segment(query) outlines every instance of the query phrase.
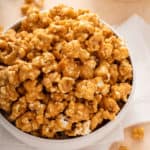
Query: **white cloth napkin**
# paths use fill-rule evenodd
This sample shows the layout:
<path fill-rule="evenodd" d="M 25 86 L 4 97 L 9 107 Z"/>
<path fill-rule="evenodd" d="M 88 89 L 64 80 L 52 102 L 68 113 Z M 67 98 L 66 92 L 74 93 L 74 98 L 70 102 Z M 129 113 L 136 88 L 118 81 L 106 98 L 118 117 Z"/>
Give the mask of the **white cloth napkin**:
<path fill-rule="evenodd" d="M 150 74 L 150 26 L 146 23 L 145 23 L 143 19 L 138 16 L 134 15 L 121 25 L 116 28 L 117 32 L 119 32 L 123 39 L 126 39 L 126 42 L 130 50 L 132 58 L 133 58 L 134 65 L 136 72 L 136 83 L 135 98 L 135 102 L 139 100 L 143 102 L 143 104 L 146 103 L 145 100 L 150 100 L 150 82 L 149 80 Z M 34 150 L 34 148 L 32 148 L 20 142 L 6 131 L 1 125 L 0 127 L 0 150 Z M 140 121 L 138 120 L 144 121 L 148 118 L 143 118 L 144 115 L 138 112 L 136 113 L 138 114 L 136 117 L 137 118 L 136 122 Z M 104 148 L 95 146 L 89 149 L 91 150 L 95 150 L 100 149 L 107 150 L 108 146 L 108 145 L 104 146 Z M 114 134 L 112 138 L 114 141 L 119 140 L 118 137 L 122 136 L 121 132 L 118 136 L 118 134 Z M 131 120 L 127 120 L 127 125 L 130 121 L 130 124 L 134 123 L 131 118 Z M 144 110 L 144 106 L 140 108 Z M 139 108 L 141 104 L 136 107 Z M 150 110 L 147 110 L 148 112 L 150 114 Z M 134 117 L 136 116 L 133 116 L 130 118 Z"/>

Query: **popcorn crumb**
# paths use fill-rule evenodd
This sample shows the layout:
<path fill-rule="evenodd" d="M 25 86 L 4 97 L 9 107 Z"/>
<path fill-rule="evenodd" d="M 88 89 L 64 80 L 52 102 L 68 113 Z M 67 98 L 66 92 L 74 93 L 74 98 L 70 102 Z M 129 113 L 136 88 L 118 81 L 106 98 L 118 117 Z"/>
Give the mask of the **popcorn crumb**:
<path fill-rule="evenodd" d="M 131 134 L 132 138 L 135 140 L 143 140 L 144 136 L 144 128 L 142 127 L 133 127 Z"/>

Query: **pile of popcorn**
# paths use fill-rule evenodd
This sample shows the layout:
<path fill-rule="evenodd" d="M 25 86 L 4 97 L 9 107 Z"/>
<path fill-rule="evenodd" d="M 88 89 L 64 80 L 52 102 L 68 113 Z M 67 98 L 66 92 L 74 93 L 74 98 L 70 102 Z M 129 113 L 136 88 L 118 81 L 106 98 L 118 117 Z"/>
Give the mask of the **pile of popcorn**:
<path fill-rule="evenodd" d="M 113 31 L 100 21 L 96 15 L 86 10 L 75 10 L 70 7 L 62 5 L 58 5 L 46 12 L 42 13 L 36 9 L 28 14 L 17 29 L 9 29 L 7 32 L 0 34 L 0 110 L 3 115 L 18 128 L 25 132 L 36 136 L 59 139 L 74 137 L 88 134 L 105 124 L 105 123 L 114 119 L 127 101 L 132 88 L 132 84 L 133 72 L 127 48 L 119 37 Z"/>

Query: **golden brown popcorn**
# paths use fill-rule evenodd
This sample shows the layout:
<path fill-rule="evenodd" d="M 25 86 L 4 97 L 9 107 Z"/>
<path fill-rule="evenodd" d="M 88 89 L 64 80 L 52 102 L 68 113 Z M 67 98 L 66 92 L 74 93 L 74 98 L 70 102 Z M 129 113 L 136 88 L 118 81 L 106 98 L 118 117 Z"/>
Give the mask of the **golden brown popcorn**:
<path fill-rule="evenodd" d="M 19 81 L 20 83 L 19 78 L 19 74 L 18 76 L 19 68 L 17 65 L 12 65 L 14 66 L 9 66 L 6 70 L 6 75 L 8 79 L 8 82 L 15 87 L 18 87 L 19 85 Z"/>
<path fill-rule="evenodd" d="M 119 72 L 117 64 L 111 64 L 109 69 L 110 75 L 110 82 L 111 84 L 115 84 L 117 81 L 119 76 Z"/>
<path fill-rule="evenodd" d="M 39 76 L 40 72 L 36 67 L 34 67 L 32 63 L 22 63 L 20 66 L 19 74 L 19 78 L 21 82 L 22 82 L 28 79 L 33 80 L 34 80 Z"/>
<path fill-rule="evenodd" d="M 4 33 L 0 33 L 0 112 L 2 111 L 5 117 L 23 131 L 36 136 L 57 139 L 61 139 L 89 134 L 96 129 L 104 125 L 105 120 L 110 121 L 116 117 L 122 106 L 118 105 L 118 101 L 122 101 L 126 102 L 131 91 L 133 72 L 131 61 L 126 46 L 118 36 L 98 18 L 96 14 L 92 13 L 88 10 L 76 10 L 72 8 L 61 4 L 51 9 L 47 12 L 39 12 L 43 4 L 44 0 L 24 0 L 24 4 L 22 7 L 22 13 L 27 15 L 20 23 L 16 29 L 10 29 Z"/>
<path fill-rule="evenodd" d="M 11 107 L 12 101 L 10 101 L 7 99 L 2 99 L 0 96 L 0 109 L 1 109 L 7 113 L 11 111 Z"/>
<path fill-rule="evenodd" d="M 70 117 L 72 122 L 77 122 L 85 120 L 88 120 L 89 118 L 89 110 L 88 109 L 84 104 L 80 103 L 76 103 L 73 101 L 72 100 L 69 104 L 68 109 L 66 109 L 65 114 L 69 117 Z"/>
<path fill-rule="evenodd" d="M 74 28 L 74 32 L 77 33 L 79 32 L 92 34 L 93 33 L 95 29 L 91 22 L 85 20 L 82 20 L 74 22 L 73 27 Z"/>
<path fill-rule="evenodd" d="M 127 97 L 131 91 L 131 85 L 128 83 L 119 83 L 121 84 L 116 84 L 111 87 L 111 94 L 113 98 L 117 100 L 121 100 L 126 101 L 127 99 Z"/>
<path fill-rule="evenodd" d="M 89 10 L 85 10 L 81 9 L 83 10 L 79 9 L 78 12 L 78 14 L 81 14 L 79 15 L 78 16 L 77 19 L 87 21 L 93 24 L 95 25 L 93 26 L 99 26 L 100 22 L 98 16 L 97 15 L 93 13 L 89 13 Z"/>
<path fill-rule="evenodd" d="M 119 67 L 119 70 L 120 80 L 124 82 L 124 81 L 129 80 L 131 79 L 133 75 L 132 71 L 132 67 L 128 60 L 124 59 L 126 60 L 121 61 L 121 63 Z"/>
<path fill-rule="evenodd" d="M 128 49 L 127 48 L 122 46 L 123 47 L 121 47 L 118 49 L 114 49 L 113 52 L 113 58 L 116 60 L 120 61 L 124 59 L 128 58 L 129 54 L 128 53 Z"/>
<path fill-rule="evenodd" d="M 41 131 L 42 129 L 41 133 L 43 137 L 53 138 L 55 135 L 54 126 L 55 128 L 55 121 L 53 120 L 49 121 L 45 121 L 47 122 L 43 125 Z"/>
<path fill-rule="evenodd" d="M 73 88 L 74 83 L 75 85 L 75 80 L 72 78 L 68 77 L 64 77 L 59 81 L 58 85 L 59 89 L 62 93 L 66 93 L 70 92 Z"/>
<path fill-rule="evenodd" d="M 113 32 L 113 35 L 108 38 L 105 39 L 106 44 L 107 43 L 111 43 L 113 45 L 113 49 L 119 49 L 123 46 L 125 45 L 123 41 L 115 34 Z M 106 27 L 105 24 L 104 26 Z"/>
<path fill-rule="evenodd" d="M 110 43 L 104 43 L 101 47 L 101 49 L 97 52 L 98 56 L 102 59 L 109 59 L 107 58 L 111 57 L 113 49 L 113 45 Z"/>
<path fill-rule="evenodd" d="M 120 109 L 117 103 L 113 98 L 109 97 L 104 97 L 102 101 L 102 102 L 104 106 L 103 107 L 104 109 L 109 111 L 110 112 L 117 114 L 118 113 Z"/>
<path fill-rule="evenodd" d="M 97 77 L 92 80 L 96 83 L 97 88 L 96 93 L 104 95 L 107 95 L 109 93 L 110 89 L 110 84 L 106 84 L 103 80 L 102 77 Z"/>
<path fill-rule="evenodd" d="M 96 66 L 96 61 L 92 59 L 90 60 L 88 60 L 85 62 L 84 63 L 80 68 L 80 77 L 84 79 L 88 79 L 93 78 L 94 74 L 94 70 Z"/>
<path fill-rule="evenodd" d="M 56 116 L 60 113 L 63 112 L 66 106 L 66 102 L 57 102 L 49 101 L 46 111 L 45 116 L 47 118 L 52 118 Z"/>
<path fill-rule="evenodd" d="M 0 39 L 0 49 L 3 49 L 8 48 L 8 45 L 7 41 L 6 41 L 2 39 Z"/>
<path fill-rule="evenodd" d="M 60 128 L 61 131 L 68 130 L 70 130 L 72 126 L 72 122 L 70 121 L 68 117 L 62 114 L 61 114 L 57 116 L 56 121 L 58 128 Z"/>
<path fill-rule="evenodd" d="M 1 66 L 0 67 L 0 87 L 3 86 L 5 86 L 7 83 L 8 78 L 7 73 L 7 69 L 5 67 Z"/>
<path fill-rule="evenodd" d="M 43 55 L 39 56 L 36 57 L 32 59 L 32 64 L 37 67 L 40 68 L 42 68 L 42 72 L 46 73 L 46 74 L 55 70 L 57 70 L 57 66 L 58 67 L 56 60 L 55 62 L 55 58 L 53 54 L 49 52 L 44 52 Z"/>
<path fill-rule="evenodd" d="M 66 134 L 70 136 L 74 136 L 85 135 L 89 134 L 91 131 L 90 127 L 91 121 L 83 121 L 85 122 L 81 123 L 80 122 L 75 125 L 75 129 L 74 130 L 66 131 Z"/>
<path fill-rule="evenodd" d="M 3 26 L 0 25 L 0 34 L 3 30 Z"/>
<path fill-rule="evenodd" d="M 76 90 L 75 93 L 76 97 L 81 98 L 83 98 L 87 100 L 93 100 L 94 98 L 94 94 L 96 91 L 97 87 L 94 82 L 95 81 L 88 80 L 84 80 L 79 82 L 78 82 L 76 86 Z"/>
<path fill-rule="evenodd" d="M 80 72 L 79 68 L 77 64 L 74 60 L 70 59 L 65 59 L 67 58 L 63 59 L 62 59 L 59 64 L 59 70 L 61 70 L 63 74 L 63 76 L 75 78 L 78 78 L 80 73 Z"/>
<path fill-rule="evenodd" d="M 25 82 L 24 82 L 23 86 L 24 86 L 25 91 L 26 89 L 26 93 L 24 93 L 24 94 L 26 98 L 27 102 L 33 102 L 35 100 L 42 100 L 46 97 L 42 94 L 42 89 L 43 89 L 42 85 L 37 83 L 37 80 L 31 81 L 33 80 L 29 80 Z"/>
<path fill-rule="evenodd" d="M 92 117 L 91 122 L 91 127 L 90 125 L 91 130 L 94 130 L 98 125 L 102 123 L 103 119 L 103 116 L 101 111 L 98 112 Z"/>
<path fill-rule="evenodd" d="M 102 25 L 103 27 L 102 28 L 102 32 L 106 41 L 108 40 L 106 39 L 108 39 L 114 35 L 112 34 L 114 34 L 112 30 L 108 28 L 104 25 Z M 110 42 L 108 42 L 108 43 L 109 43 Z"/>
<path fill-rule="evenodd" d="M 24 4 L 22 5 L 21 10 L 22 14 L 25 15 L 29 14 L 35 9 L 41 9 L 42 8 L 44 4 L 44 0 L 24 0 Z"/>
<path fill-rule="evenodd" d="M 102 61 L 99 66 L 95 69 L 95 76 L 99 76 L 104 78 L 102 79 L 107 82 L 109 82 L 110 78 L 110 74 L 109 70 L 110 64 L 106 61 Z"/>
<path fill-rule="evenodd" d="M 101 47 L 102 49 L 103 37 L 101 32 L 95 32 L 93 36 L 91 36 L 89 40 L 86 41 L 87 49 L 89 52 L 100 51 Z"/>
<path fill-rule="evenodd" d="M 98 112 L 98 109 L 100 105 L 102 99 L 102 95 L 100 94 L 96 94 L 94 98 L 94 100 L 90 101 L 86 101 L 85 105 L 87 105 L 88 109 L 89 107 L 90 113 L 94 113 Z"/>
<path fill-rule="evenodd" d="M 123 145 L 122 144 L 119 148 L 119 150 L 129 150 L 129 148 L 127 146 Z"/>
<path fill-rule="evenodd" d="M 16 120 L 19 116 L 25 113 L 27 109 L 27 103 L 25 97 L 21 97 L 19 100 L 12 105 L 12 111 L 9 117 L 10 120 L 12 121 Z"/>
<path fill-rule="evenodd" d="M 116 115 L 117 114 L 113 112 L 109 112 L 108 110 L 106 110 L 102 112 L 102 115 L 104 119 L 109 120 L 110 120 L 110 121 L 115 119 Z"/>
<path fill-rule="evenodd" d="M 142 127 L 133 127 L 131 134 L 132 138 L 136 140 L 143 140 L 144 136 L 144 128 Z"/>
<path fill-rule="evenodd" d="M 2 99 L 6 99 L 10 101 L 16 101 L 19 96 L 14 86 L 13 85 L 9 85 L 9 84 L 5 86 L 1 86 L 0 89 L 0 98 Z"/>
<path fill-rule="evenodd" d="M 90 55 L 89 52 L 84 49 L 82 49 L 80 44 L 78 40 L 73 40 L 69 42 L 64 44 L 64 46 L 62 50 L 63 54 L 70 58 L 78 58 L 84 61 L 84 60 L 88 59 Z"/>
<path fill-rule="evenodd" d="M 60 81 L 61 75 L 57 72 L 53 72 L 55 73 L 50 73 L 44 76 L 43 81 L 42 82 L 44 86 L 48 92 L 55 92 L 59 89 L 58 88 L 56 84 Z"/>
<path fill-rule="evenodd" d="M 34 48 L 40 51 L 47 51 L 51 49 L 51 43 L 53 42 L 54 36 L 50 34 L 49 35 L 45 29 L 35 29 L 33 32 L 33 38 L 31 40 L 32 45 L 34 45 Z"/>
<path fill-rule="evenodd" d="M 9 42 L 8 47 L 7 49 L 6 47 L 7 51 L 6 50 L 1 52 L 0 55 L 0 62 L 6 65 L 10 65 L 14 64 L 17 58 L 17 54 L 18 54 L 17 50 L 17 46 L 13 43 Z"/>
<path fill-rule="evenodd" d="M 68 18 L 68 19 L 71 18 L 75 18 L 76 16 L 77 15 L 75 11 L 72 7 L 66 6 L 62 4 L 59 5 L 54 7 L 49 11 L 49 16 L 51 17 L 60 16 L 62 20 L 63 19 Z"/>
<path fill-rule="evenodd" d="M 37 124 L 43 124 L 44 120 L 44 113 L 46 106 L 47 105 L 43 104 L 39 101 L 33 101 L 35 102 L 30 102 L 29 107 L 29 108 L 31 111 L 35 111 L 36 113 L 36 117 L 35 117 L 37 122 L 39 123 Z"/>
<path fill-rule="evenodd" d="M 29 132 L 37 130 L 39 127 L 39 125 L 37 121 L 36 120 L 36 114 L 33 112 L 27 112 L 25 113 L 20 117 L 16 120 L 16 126 L 20 129 L 26 132 Z"/>

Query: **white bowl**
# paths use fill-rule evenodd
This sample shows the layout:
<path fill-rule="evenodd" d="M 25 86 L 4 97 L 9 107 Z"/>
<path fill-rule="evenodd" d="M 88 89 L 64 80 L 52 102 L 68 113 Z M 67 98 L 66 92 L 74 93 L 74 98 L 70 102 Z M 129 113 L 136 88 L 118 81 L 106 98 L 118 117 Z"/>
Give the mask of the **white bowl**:
<path fill-rule="evenodd" d="M 128 100 L 127 102 L 119 113 L 116 117 L 115 120 L 109 122 L 105 125 L 93 132 L 88 135 L 74 138 L 72 139 L 57 140 L 53 139 L 46 139 L 38 137 L 25 133 L 17 128 L 13 125 L 1 114 L 0 115 L 0 121 L 4 128 L 7 130 L 14 136 L 19 140 L 26 144 L 39 149 L 46 150 L 75 150 L 85 148 L 99 141 L 100 142 L 104 137 L 109 136 L 112 132 L 117 126 L 123 120 L 125 116 L 132 104 L 134 91 L 135 87 L 135 76 L 134 69 L 133 70 L 133 75 L 132 90 L 128 98 Z M 22 18 L 13 25 L 8 28 L 17 28 L 20 24 L 20 22 L 25 18 Z M 102 22 L 110 28 L 116 35 L 120 37 L 118 33 L 116 33 L 114 29 L 106 23 L 103 20 Z M 130 56 L 131 61 L 133 68 L 134 68 L 132 61 L 131 54 Z"/>

